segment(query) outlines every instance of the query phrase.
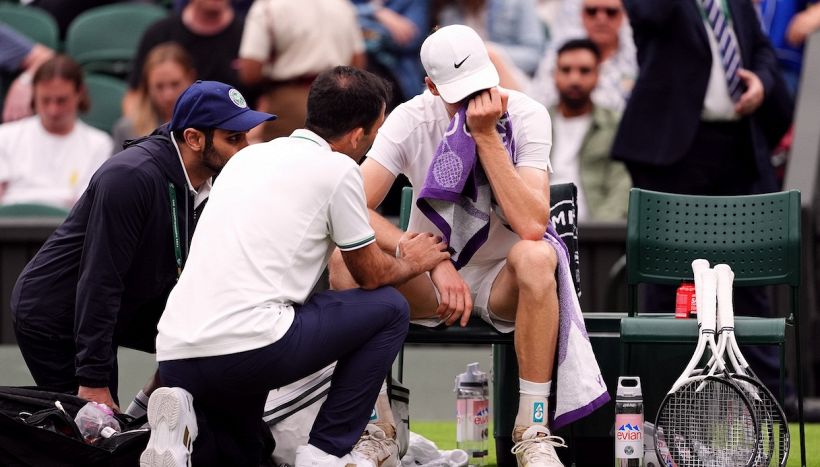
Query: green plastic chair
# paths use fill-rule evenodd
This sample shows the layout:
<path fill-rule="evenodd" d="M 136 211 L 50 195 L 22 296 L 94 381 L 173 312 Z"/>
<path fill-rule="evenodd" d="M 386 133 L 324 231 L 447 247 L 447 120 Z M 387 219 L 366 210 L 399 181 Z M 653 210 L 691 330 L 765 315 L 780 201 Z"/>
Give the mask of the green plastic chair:
<path fill-rule="evenodd" d="M 0 217 L 54 217 L 65 218 L 69 212 L 68 210 L 60 207 L 50 205 L 34 203 L 17 203 L 19 204 L 0 205 Z"/>
<path fill-rule="evenodd" d="M 734 287 L 786 285 L 790 288 L 790 308 L 786 318 L 735 317 L 735 333 L 740 344 L 766 344 L 779 346 L 781 366 L 781 403 L 784 398 L 786 325 L 792 326 L 795 334 L 796 375 L 802 463 L 805 467 L 803 412 L 802 362 L 800 357 L 799 292 L 801 278 L 800 193 L 796 190 L 768 194 L 741 196 L 697 196 L 662 193 L 633 188 L 630 193 L 627 227 L 626 265 L 630 312 L 621 322 L 621 339 L 624 346 L 623 375 L 630 370 L 631 344 L 695 344 L 698 336 L 696 319 L 675 319 L 671 313 L 638 315 L 638 285 L 642 283 L 677 285 L 683 280 L 694 280 L 690 262 L 701 257 L 713 264 L 725 263 L 731 266 L 735 274 Z"/>
<path fill-rule="evenodd" d="M 116 3 L 87 10 L 74 19 L 67 30 L 65 47 L 66 53 L 73 57 L 87 72 L 99 72 L 125 78 L 130 73 L 133 60 L 144 31 L 152 24 L 168 15 L 168 11 L 160 6 L 144 3 Z"/>
<path fill-rule="evenodd" d="M 110 134 L 114 125 L 121 115 L 121 102 L 124 95 L 127 90 L 127 84 L 122 80 L 105 75 L 95 74 L 87 74 L 85 80 L 87 89 L 91 102 L 91 106 L 88 112 L 81 116 L 85 122 Z"/>
<path fill-rule="evenodd" d="M 47 12 L 39 8 L 10 3 L 0 3 L 0 22 L 4 23 L 30 38 L 32 40 L 55 50 L 59 50 L 59 30 L 55 19 Z"/>

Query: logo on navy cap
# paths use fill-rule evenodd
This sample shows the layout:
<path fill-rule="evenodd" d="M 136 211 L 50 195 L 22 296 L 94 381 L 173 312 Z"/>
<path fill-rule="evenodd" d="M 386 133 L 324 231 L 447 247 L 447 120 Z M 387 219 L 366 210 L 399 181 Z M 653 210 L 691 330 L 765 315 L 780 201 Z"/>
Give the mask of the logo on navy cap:
<path fill-rule="evenodd" d="M 230 99 L 237 107 L 242 108 L 246 108 L 247 104 L 244 98 L 238 90 L 231 88 L 228 93 Z"/>

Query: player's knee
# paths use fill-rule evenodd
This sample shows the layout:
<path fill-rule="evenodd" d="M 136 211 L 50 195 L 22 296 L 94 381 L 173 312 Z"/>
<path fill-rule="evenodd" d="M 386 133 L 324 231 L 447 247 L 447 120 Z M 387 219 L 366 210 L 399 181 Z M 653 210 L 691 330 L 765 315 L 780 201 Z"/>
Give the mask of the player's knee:
<path fill-rule="evenodd" d="M 508 262 L 512 267 L 519 278 L 526 281 L 531 277 L 538 278 L 542 280 L 547 277 L 553 278 L 557 263 L 557 258 L 555 250 L 551 245 L 544 241 L 536 241 L 522 240 L 515 244 L 511 249 L 508 255 Z"/>

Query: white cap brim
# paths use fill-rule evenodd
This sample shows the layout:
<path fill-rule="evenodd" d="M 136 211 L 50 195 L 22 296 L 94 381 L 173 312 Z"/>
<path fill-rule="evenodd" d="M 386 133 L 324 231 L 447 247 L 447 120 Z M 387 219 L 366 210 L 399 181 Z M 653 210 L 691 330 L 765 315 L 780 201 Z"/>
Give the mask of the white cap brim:
<path fill-rule="evenodd" d="M 443 100 L 450 104 L 455 104 L 474 93 L 498 86 L 500 81 L 498 73 L 492 63 L 488 63 L 488 65 L 470 75 L 451 82 L 443 84 L 435 83 L 438 91 Z"/>

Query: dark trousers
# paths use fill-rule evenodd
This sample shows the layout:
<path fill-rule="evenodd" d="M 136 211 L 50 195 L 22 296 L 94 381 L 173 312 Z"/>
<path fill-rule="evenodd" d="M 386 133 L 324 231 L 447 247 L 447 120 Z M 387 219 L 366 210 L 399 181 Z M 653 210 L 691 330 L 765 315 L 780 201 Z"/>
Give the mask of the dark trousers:
<path fill-rule="evenodd" d="M 76 394 L 79 387 L 79 382 L 76 374 L 75 357 L 77 353 L 73 336 L 60 336 L 29 329 L 19 323 L 15 323 L 14 330 L 18 345 L 27 366 L 37 386 L 56 392 L 64 392 Z M 118 372 L 117 361 L 115 356 L 108 386 L 114 401 L 118 404 Z M 116 346 L 113 354 L 116 356 Z"/>
<path fill-rule="evenodd" d="M 382 384 L 405 339 L 409 323 L 409 307 L 406 301 L 394 288 L 385 287 L 375 290 L 328 291 L 314 295 L 302 306 L 297 306 L 294 321 L 287 333 L 275 343 L 255 350 L 220 356 L 164 361 L 158 365 L 164 386 L 183 387 L 193 395 L 199 433 L 194 445 L 192 465 L 259 465 L 262 445 L 258 429 L 268 391 L 293 382 L 317 371 L 334 361 L 338 361 L 327 399 L 322 406 L 310 434 L 310 444 L 338 457 L 349 453 L 365 428 Z"/>
<path fill-rule="evenodd" d="M 627 162 L 634 187 L 669 193 L 724 196 L 753 194 L 758 176 L 747 121 L 733 122 L 701 122 L 690 149 L 681 160 L 667 166 L 654 166 L 646 164 Z M 744 346 L 742 350 L 751 367 L 774 394 L 779 394 L 779 362 L 775 348 L 771 346 Z M 771 308 L 765 289 L 757 287 L 734 288 L 734 310 L 737 315 L 768 317 L 772 316 Z M 675 301 L 675 286 L 647 284 L 645 310 L 649 312 L 673 311 Z M 787 387 L 787 396 L 793 390 Z"/>

